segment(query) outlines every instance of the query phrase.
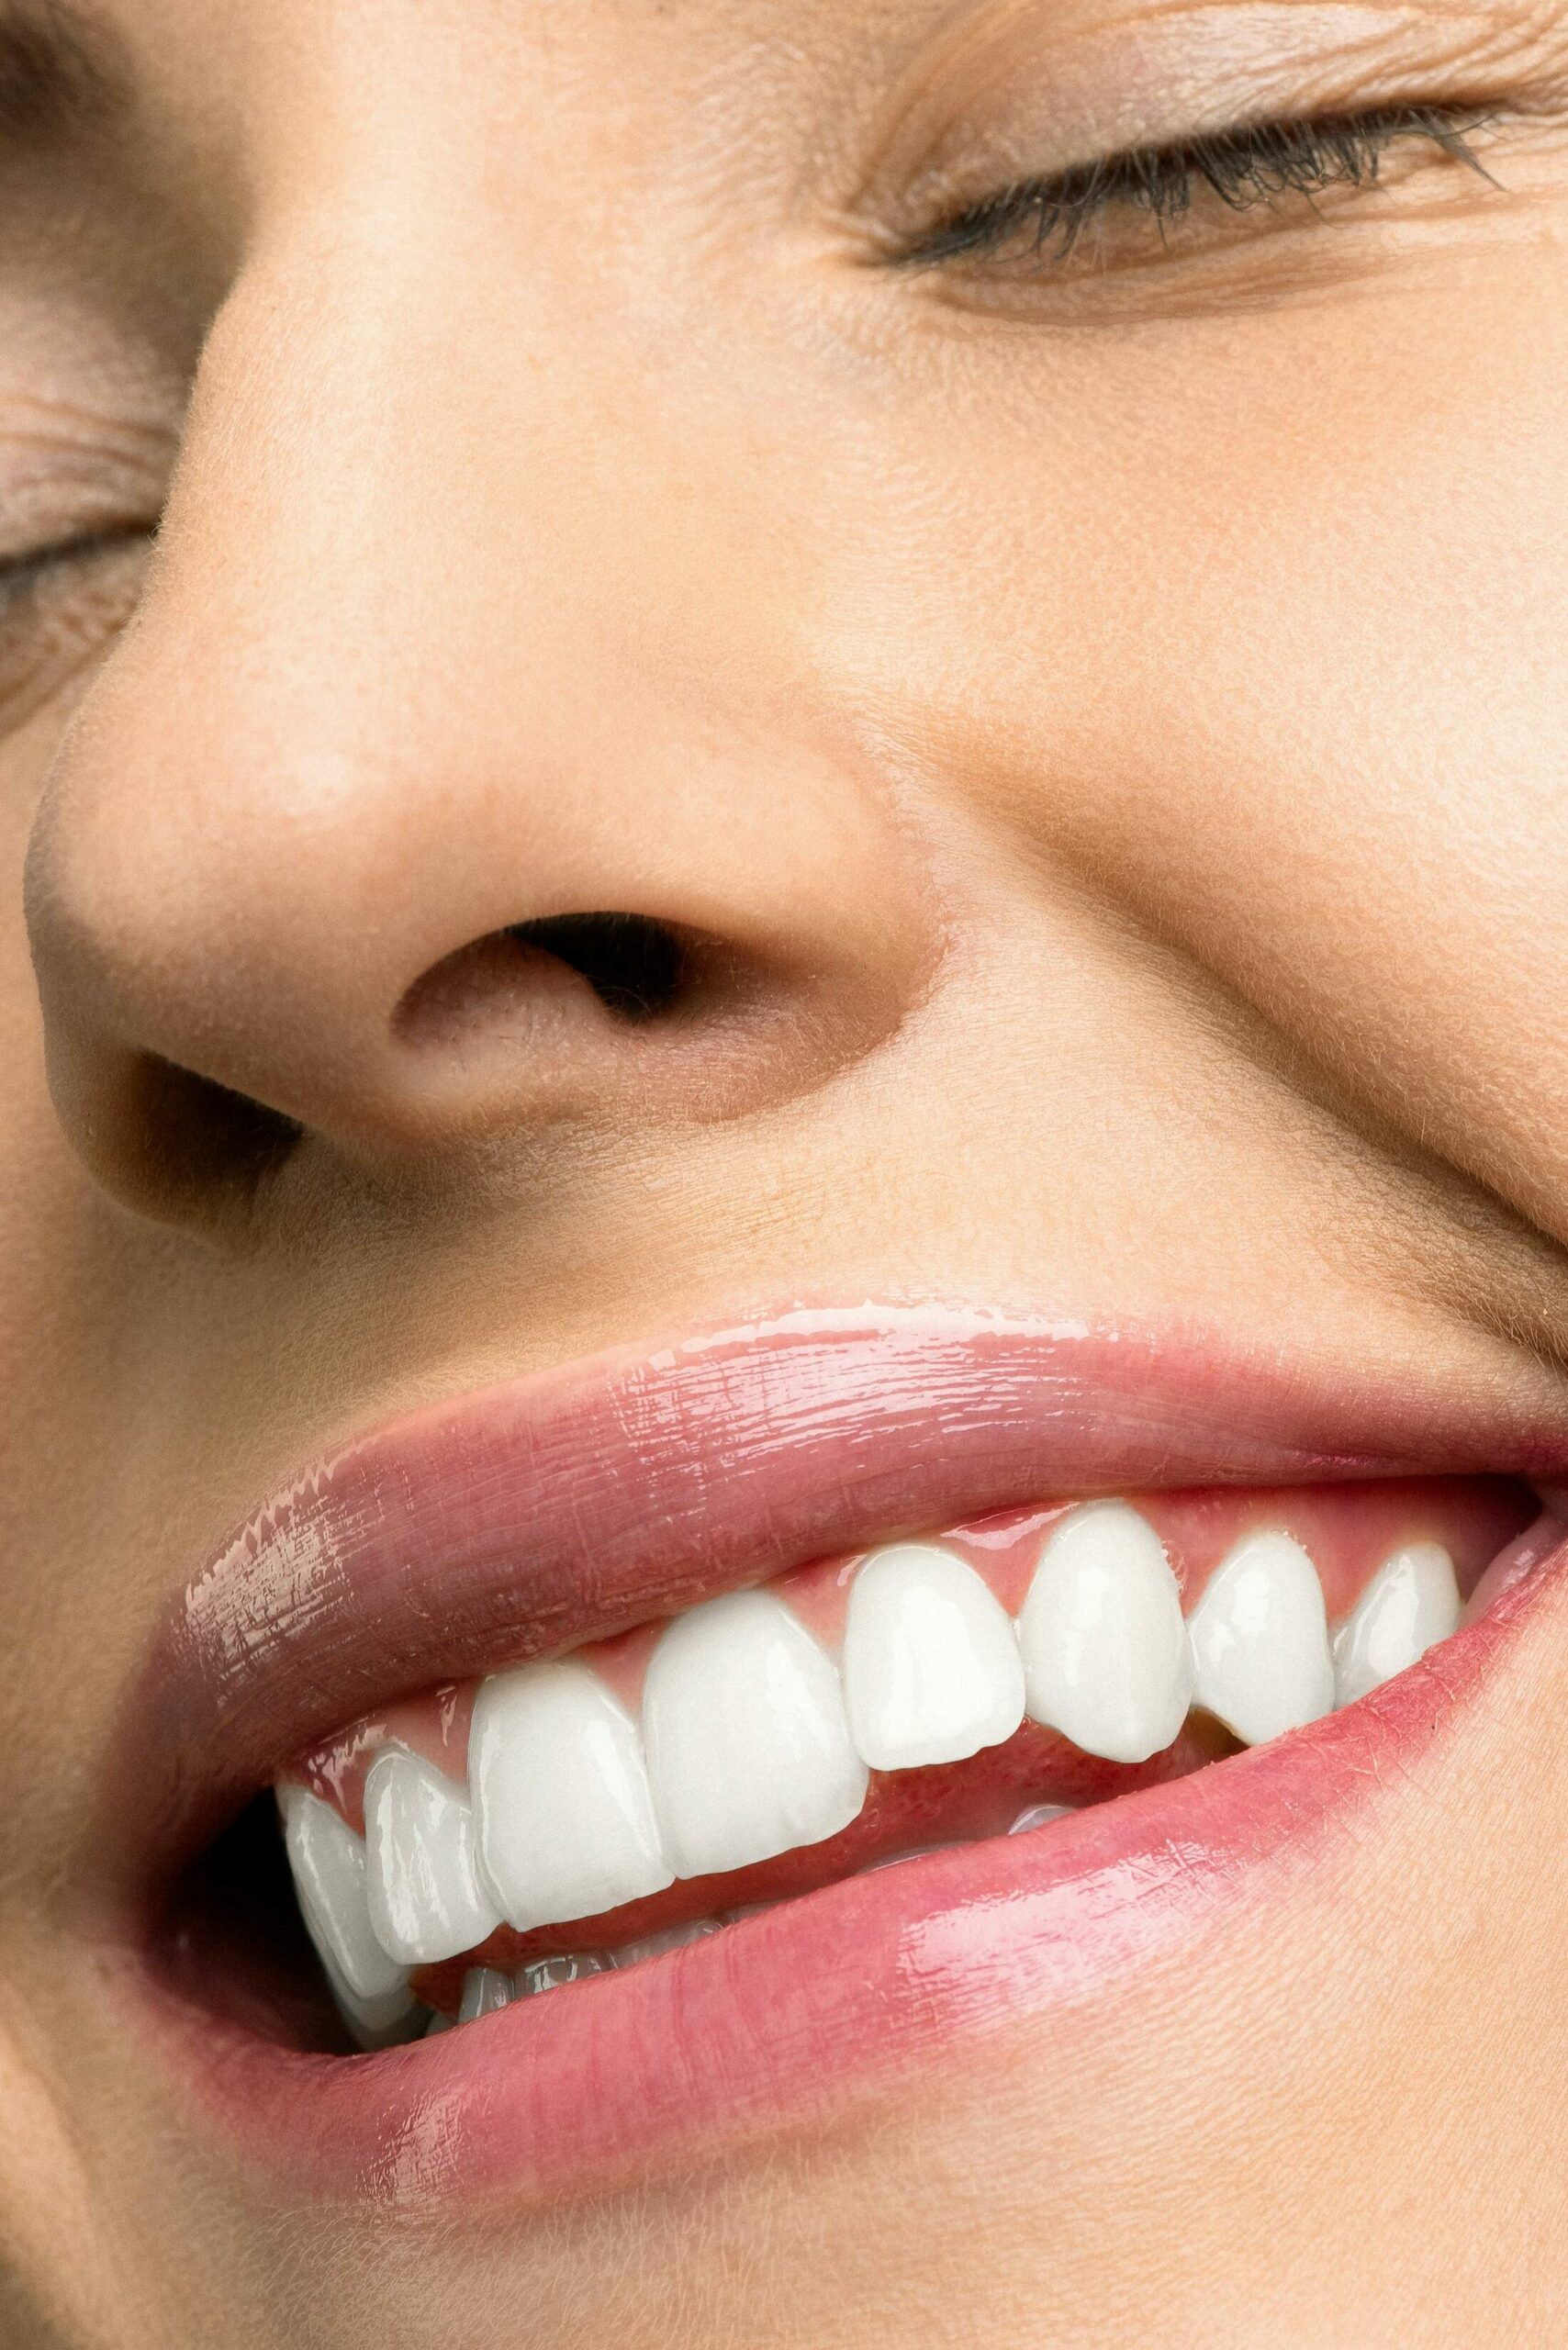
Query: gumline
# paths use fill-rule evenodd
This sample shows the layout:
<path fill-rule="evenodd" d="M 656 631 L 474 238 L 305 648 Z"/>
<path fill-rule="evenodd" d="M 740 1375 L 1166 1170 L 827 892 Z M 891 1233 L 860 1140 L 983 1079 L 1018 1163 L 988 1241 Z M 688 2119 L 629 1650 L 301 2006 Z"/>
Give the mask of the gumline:
<path fill-rule="evenodd" d="M 971 1566 L 985 1566 L 975 1551 L 995 1550 L 1012 1541 L 1026 1552 L 1021 1567 L 1014 1567 L 1010 1595 L 1002 1602 L 1014 1614 L 1036 1555 L 1032 1539 L 1054 1520 L 1073 1511 L 1081 1497 L 1060 1498 L 980 1518 L 965 1528 L 942 1529 L 922 1539 L 950 1545 L 968 1537 L 975 1547 L 962 1552 Z M 1484 1585 L 1498 1561 L 1529 1539 L 1542 1524 L 1558 1523 L 1551 1505 L 1537 1490 L 1536 1497 L 1540 1505 L 1537 1516 L 1491 1549 L 1477 1550 L 1461 1571 L 1462 1597 L 1466 1608 L 1461 1623 L 1471 1621 L 1470 1604 L 1476 1590 Z M 1377 1502 L 1396 1520 L 1401 1512 L 1414 1511 L 1419 1523 L 1419 1494 L 1413 1504 L 1397 1489 L 1392 1499 L 1375 1489 L 1351 1488 L 1327 1483 L 1312 1487 L 1285 1489 L 1313 1515 L 1326 1509 L 1337 1515 L 1358 1501 Z M 1232 1488 L 1239 1519 L 1221 1537 L 1209 1528 L 1210 1547 L 1229 1553 L 1238 1538 L 1274 1528 L 1288 1512 L 1276 1505 L 1279 1489 L 1268 1488 L 1256 1492 Z M 561 1939 L 550 1947 L 539 1947 L 543 1929 L 533 1929 L 525 1937 L 532 1948 L 522 1970 L 546 1963 L 550 1958 L 599 1957 L 619 1946 L 613 1938 L 596 1940 L 589 1930 L 570 1936 L 563 1930 Z M 1402 1534 L 1385 1528 L 1372 1544 L 1370 1556 L 1361 1561 L 1358 1585 L 1350 1592 L 1349 1607 L 1328 1608 L 1331 1631 L 1334 1623 L 1345 1621 L 1358 1596 L 1376 1572 L 1378 1562 L 1412 1539 L 1443 1539 L 1434 1534 L 1424 1535 L 1407 1526 Z M 767 1908 L 804 1897 L 826 1886 L 918 1855 L 896 1850 L 822 1878 L 816 1885 L 808 1885 L 745 1907 L 746 1914 L 758 1908 Z M 1127 1494 L 1114 1497 L 1156 1518 L 1177 1516 L 1184 1500 L 1194 1498 L 1199 1511 L 1211 1507 L 1214 1496 L 1229 1494 L 1223 1488 L 1200 1489 L 1195 1496 Z M 786 1586 L 800 1584 L 802 1575 L 815 1572 L 843 1591 L 856 1567 L 879 1546 L 872 1545 L 866 1550 L 818 1562 L 816 1569 L 788 1572 L 777 1581 Z M 449 1976 L 458 1968 L 498 1965 L 510 1974 L 504 1959 L 484 1960 L 478 1953 L 487 1945 L 481 1944 L 465 1955 L 416 1966 L 413 1971 L 415 1977 Z M 1129 1766 L 1117 1766 L 1128 1769 L 1129 1784 L 1108 1786 L 1076 1802 L 1056 1805 L 1051 1797 L 1031 1797 L 1023 1808 L 1038 1808 L 1042 1798 L 1054 1808 L 1070 1810 L 1094 1809 L 1132 1791 Z M 1168 1773 L 1170 1779 L 1193 1775 L 1226 1757 L 1217 1753 L 1193 1760 L 1183 1759 L 1181 1766 Z M 992 1829 L 973 1834 L 938 1840 L 942 1844 L 959 1845 L 991 1841 L 997 1833 L 1012 1834 L 1015 1829 Z M 454 1767 L 426 1747 L 415 1746 L 414 1750 L 461 1779 L 465 1765 L 460 1757 Z M 984 1748 L 968 1759 L 970 1765 L 982 1769 L 987 1756 L 1005 1756 L 1012 1740 L 1000 1747 Z M 668 1619 L 659 1617 L 635 1628 L 627 1638 L 656 1637 Z M 699 1911 L 685 1921 L 695 1924 L 711 1916 L 716 1916 L 720 1923 L 729 1923 L 728 1914 L 722 1905 L 715 1912 Z M 1456 1511 L 1479 1503 L 1479 1497 L 1460 1491 L 1451 1505 Z M 1321 1580 L 1328 1581 L 1320 1563 L 1320 1545 L 1310 1539 L 1305 1544 L 1319 1569 Z M 1095 1769 L 1108 1767 L 1091 1752 L 1087 1759 L 1087 1774 L 1092 1778 Z M 378 1743 L 394 1745 L 405 1742 L 395 1727 Z M 1451 1527 L 1442 1530 L 1454 1552 L 1461 1552 L 1462 1540 L 1455 1542 Z M 362 1750 L 366 1768 L 378 1747 L 373 1741 Z M 307 1784 L 314 1784 L 319 1794 L 329 1791 L 313 1774 L 307 1776 Z M 1339 1561 L 1341 1599 L 1349 1589 L 1344 1581 L 1344 1560 Z M 355 1726 L 370 1736 L 374 1733 L 375 1717 L 369 1722 Z M 1169 1753 L 1173 1757 L 1189 1734 L 1185 1730 Z M 580 1650 L 570 1650 L 561 1653 L 575 1660 L 583 1655 Z M 1185 1574 L 1182 1578 L 1189 1600 L 1193 1595 Z M 808 1628 L 820 1630 L 808 1612 L 806 1618 Z M 791 1601 L 796 1594 L 785 1589 L 778 1595 Z M 631 1935 L 627 1941 L 633 1942 L 648 1939 L 644 1935 Z M 792 1850 L 806 1852 L 819 1848 L 810 1845 Z M 1417 1481 L 1394 1481 L 1399 1488 Z M 824 1643 L 832 1650 L 835 1642 L 829 1637 Z M 614 1647 L 616 1642 L 587 1645 Z M 936 1848 L 924 1845 L 916 1852 Z M 431 1694 L 438 1697 L 448 1693 L 438 1691 Z M 363 1833 L 363 1818 L 356 1825 Z M 1168 1758 L 1155 1757 L 1157 1763 Z M 634 1707 L 634 1696 L 627 1699 Z M 1434 1512 L 1439 1505 L 1429 1504 Z M 585 1922 L 591 1930 L 592 1919 Z"/>
<path fill-rule="evenodd" d="M 498 1501 L 465 1477 L 480 1533 L 455 1592 L 454 1653 L 429 1661 L 436 1682 L 467 1678 L 505 1662 L 563 1652 L 688 1607 L 741 1582 L 723 1525 L 711 1528 L 687 1489 L 666 1511 L 670 1454 L 719 1409 L 733 1483 L 767 1496 L 758 1479 L 772 1456 L 784 1507 L 759 1498 L 749 1506 L 771 1546 L 764 1579 L 823 1550 L 811 1532 L 838 1517 L 894 1517 L 900 1483 L 883 1460 L 903 1454 L 911 1485 L 930 1486 L 931 1433 L 952 1413 L 965 1443 L 941 1472 L 972 1518 L 990 1483 L 1017 1505 L 1019 1452 L 1092 1456 L 1085 1494 L 1137 1487 L 1161 1468 L 1185 1484 L 1227 1482 L 1354 1483 L 1382 1475 L 1472 1473 L 1562 1479 L 1568 1444 L 1548 1422 L 1529 1426 L 1348 1375 L 1328 1385 L 1308 1364 L 1229 1353 L 1195 1327 L 1170 1332 L 933 1304 L 796 1307 L 647 1349 L 632 1345 L 499 1388 L 451 1397 L 355 1438 L 287 1482 L 201 1569 L 166 1620 L 127 1699 L 124 1767 L 106 1773 L 98 1858 L 109 1886 L 169 1879 L 302 1744 L 257 1729 L 338 1676 L 352 1721 L 380 1701 L 349 1673 L 395 1585 L 367 1592 L 363 1572 L 376 1548 L 419 1558 L 445 1509 L 442 1483 L 479 1441 L 511 1443 L 519 1457 Z M 594 1555 L 581 1550 L 581 1506 L 551 1495 L 565 1472 L 550 1460 L 579 1420 L 608 1432 L 617 1510 Z M 508 1522 L 534 1473 L 544 1479 L 546 1554 L 571 1538 L 574 1629 L 549 1639 L 562 1569 L 489 1565 Z M 635 1530 L 648 1536 L 628 1572 L 624 1487 L 639 1472 L 655 1490 Z M 407 1690 L 431 1682 L 390 1662 L 404 1653 L 395 1609 L 375 1678 Z M 786 1390 L 781 1439 L 751 1391 L 783 1371 Z M 121 1806 L 122 1786 L 151 1769 L 155 1797 L 138 1818 Z M 299 1651 L 291 1695 L 272 1668 Z M 1130 1453 L 1141 1475 L 1110 1473 Z M 666 1586 L 650 1611 L 645 1582 Z"/>
<path fill-rule="evenodd" d="M 409 2046 L 347 2062 L 271 2048 L 242 2030 L 202 2017 L 139 1963 L 124 1986 L 185 2089 L 229 2146 L 277 2176 L 279 2183 L 382 2209 L 433 2210 L 453 2197 L 503 2191 L 510 2210 L 558 2210 L 567 2200 L 687 2174 L 689 2165 L 853 2109 L 896 2081 L 1024 2023 L 1134 1997 L 1136 1984 L 1193 1951 L 1239 1900 L 1279 1899 L 1365 1842 L 1349 1820 L 1399 1792 L 1546 1605 L 1566 1559 L 1563 1520 L 1550 1511 L 1514 1545 L 1483 1611 L 1417 1667 L 1343 1712 L 1200 1774 L 1172 1818 L 1174 1789 L 1152 1789 L 1016 1842 L 1017 1860 L 1000 1874 L 990 1843 L 938 1853 L 912 1867 L 831 1886 L 700 1946 L 605 1978 L 542 2022 L 527 2000 L 487 2020 L 476 2057 L 465 2032 L 449 2033 L 440 2053 Z M 858 1956 L 848 1975 L 803 1964 L 828 1919 Z"/>
<path fill-rule="evenodd" d="M 848 1583 L 860 1563 L 888 1544 L 909 1542 L 953 1546 L 1016 1616 L 1029 1569 L 1017 1566 L 993 1581 L 990 1556 L 1030 1538 L 1087 1503 L 1115 1499 L 1140 1512 L 1164 1532 L 1189 1615 L 1201 1594 L 1207 1572 L 1193 1574 L 1168 1534 L 1169 1518 L 1190 1498 L 1203 1510 L 1220 1495 L 1257 1507 L 1256 1494 L 1284 1493 L 1313 1516 L 1330 1495 L 1346 1506 L 1366 1498 L 1371 1481 L 1323 1482 L 1285 1487 L 1209 1487 L 1063 1495 L 980 1515 L 959 1525 L 903 1532 L 784 1571 L 758 1583 L 740 1582 L 729 1588 L 767 1590 L 781 1597 L 831 1651 L 838 1645 Z M 339 1730 L 287 1761 L 277 1776 L 295 1777 L 331 1798 L 342 1785 L 319 1767 L 318 1758 L 352 1745 L 373 1759 L 379 1746 L 360 1741 L 398 1742 L 400 1732 L 380 1730 L 385 1717 L 424 1703 L 437 1704 L 450 1726 L 463 1717 L 463 1692 L 519 1662 L 504 1651 L 465 1681 L 434 1681 L 363 1710 Z M 642 1617 L 617 1632 L 529 1655 L 525 1662 L 582 1662 L 599 1673 L 622 1701 L 633 1709 L 639 1702 L 644 1658 L 638 1657 L 685 1610 Z M 1319 1573 L 1331 1628 L 1348 1615 L 1377 1564 L 1402 1539 L 1387 1535 L 1352 1589 L 1324 1556 L 1320 1540 L 1302 1537 Z M 1244 1534 L 1272 1527 L 1291 1513 L 1288 1501 L 1273 1515 L 1234 1528 L 1223 1541 L 1208 1545 L 1221 1554 Z M 1529 1479 L 1518 1479 L 1535 1494 L 1540 1515 L 1568 1519 L 1568 1490 L 1553 1500 Z M 1497 1553 L 1489 1551 L 1471 1572 L 1456 1560 L 1464 1606 Z M 816 1590 L 806 1597 L 802 1587 L 820 1581 L 838 1587 L 824 1607 Z M 463 1768 L 463 1749 L 452 1742 L 449 1729 L 442 1750 Z M 442 1755 L 422 1745 L 413 1750 L 440 1763 Z M 358 1828 L 357 1802 L 350 1802 L 346 1816 Z M 628 1669 L 620 1660 L 628 1650 L 636 1660 Z M 1415 1479 L 1388 1479 L 1387 1484 L 1415 1483 Z"/>

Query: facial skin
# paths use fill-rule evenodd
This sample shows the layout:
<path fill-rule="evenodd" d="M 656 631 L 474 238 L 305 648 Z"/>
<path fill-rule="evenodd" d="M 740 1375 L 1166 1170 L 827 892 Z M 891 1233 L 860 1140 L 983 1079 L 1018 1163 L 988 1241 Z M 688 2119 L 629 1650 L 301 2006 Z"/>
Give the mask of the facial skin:
<path fill-rule="evenodd" d="M 76 125 L 19 84 L 0 162 L 0 556 L 92 541 L 0 604 L 0 1581 L 8 1664 L 0 1707 L 0 2333 L 17 2344 L 1481 2344 L 1559 2339 L 1568 2318 L 1563 2241 L 1565 1603 L 1546 1606 L 1492 1683 L 1452 1799 L 1335 1861 L 1271 1933 L 1215 1931 L 1199 1998 L 1153 1968 L 1114 2031 L 1056 2021 L 732 2164 L 552 2210 L 407 2215 L 288 2197 L 223 2160 L 113 1999 L 79 1863 L 121 1706 L 159 1614 L 230 1525 L 300 1461 L 421 1400 L 795 1300 L 936 1299 L 1204 1328 L 1443 1399 L 1558 1421 L 1568 1405 L 1568 16 L 1558 7 L 985 0 L 587 0 L 543 12 L 507 0 L 109 0 L 84 37 L 127 88 Z M 1420 105 L 1472 109 L 1482 176 L 1417 139 L 1390 150 L 1381 185 L 1234 216 L 1208 198 L 1170 233 L 1125 207 L 1062 261 L 901 264 L 898 243 L 1009 180 L 1238 122 Z M 641 915 L 699 942 L 667 1016 L 618 1021 L 558 963 L 479 947 L 507 925 L 599 912 Z"/>

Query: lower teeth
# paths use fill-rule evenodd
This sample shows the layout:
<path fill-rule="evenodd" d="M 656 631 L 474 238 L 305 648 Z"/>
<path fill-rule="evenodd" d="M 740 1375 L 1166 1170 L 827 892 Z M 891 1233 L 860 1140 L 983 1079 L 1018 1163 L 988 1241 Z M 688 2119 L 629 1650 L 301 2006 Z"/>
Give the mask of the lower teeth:
<path fill-rule="evenodd" d="M 517 2001 L 601 1974 L 624 1969 L 711 1936 L 777 1905 L 759 1903 L 672 1927 L 626 1944 L 613 1951 L 562 1953 L 527 1964 L 514 1976 L 489 1966 L 471 1967 L 465 1975 L 457 2017 L 436 2012 L 423 2027 L 423 2036 L 430 2037 L 497 2011 Z M 1006 1831 L 1009 1835 L 1024 1833 L 1071 1814 L 1076 1807 L 1043 1803 L 1025 1808 Z M 869 1874 L 957 1847 L 951 1841 L 891 1853 L 869 1864 L 858 1874 Z"/>
<path fill-rule="evenodd" d="M 1054 1804 L 1041 1804 L 1026 1807 L 1012 1824 L 1006 1832 L 1011 1836 L 1025 1833 L 1057 1819 L 1071 1815 L 1077 1807 Z"/>
<path fill-rule="evenodd" d="M 510 2004 L 516 1993 L 513 1979 L 498 1970 L 482 1966 L 469 1970 L 465 1978 L 458 2020 L 462 2024 L 474 2021 Z"/>
<path fill-rule="evenodd" d="M 613 1963 L 608 1956 L 593 1953 L 557 1955 L 522 1967 L 514 1979 L 514 1998 L 526 1997 L 610 1970 Z"/>

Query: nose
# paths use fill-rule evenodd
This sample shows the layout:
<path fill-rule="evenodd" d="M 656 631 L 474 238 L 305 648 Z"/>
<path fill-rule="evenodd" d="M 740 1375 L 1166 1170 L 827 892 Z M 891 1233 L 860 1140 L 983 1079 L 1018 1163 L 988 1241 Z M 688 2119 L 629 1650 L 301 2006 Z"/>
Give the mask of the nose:
<path fill-rule="evenodd" d="M 383 276 L 375 315 L 355 315 L 355 278 L 302 303 L 276 258 L 269 280 L 234 295 L 206 353 L 181 467 L 140 612 L 78 717 L 46 789 L 28 857 L 28 917 L 54 1095 L 66 1133 L 102 1185 L 141 1212 L 178 1224 L 253 1211 L 264 1173 L 307 1151 L 386 1184 L 588 1126 L 610 1135 L 738 1113 L 810 1087 L 890 1032 L 911 1002 L 931 948 L 894 819 L 859 739 L 812 672 L 804 563 L 757 511 L 754 468 L 716 461 L 711 420 L 700 453 L 599 386 L 588 431 L 561 349 L 543 372 L 469 309 L 422 371 L 405 355 L 440 339 L 388 334 Z"/>

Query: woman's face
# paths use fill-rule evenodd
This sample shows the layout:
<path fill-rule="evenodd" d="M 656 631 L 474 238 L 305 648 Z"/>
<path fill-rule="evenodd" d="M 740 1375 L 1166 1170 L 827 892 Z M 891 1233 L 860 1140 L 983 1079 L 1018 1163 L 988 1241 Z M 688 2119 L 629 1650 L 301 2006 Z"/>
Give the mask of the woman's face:
<path fill-rule="evenodd" d="M 0 1859 L 0 2332 L 27 2345 L 878 2344 L 1500 2343 L 1562 2322 L 1568 1629 L 1551 1493 L 1568 1474 L 1568 12 L 1538 0 L 583 0 L 544 10 L 510 0 L 14 0 L 0 8 L 0 1582 L 6 1624 Z M 309 1922 L 364 2054 L 299 1923 L 270 1791 L 280 1782 Z"/>

